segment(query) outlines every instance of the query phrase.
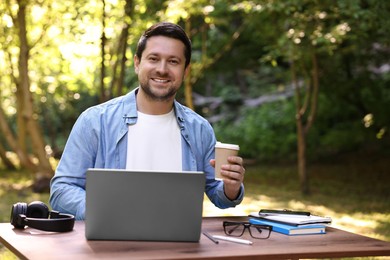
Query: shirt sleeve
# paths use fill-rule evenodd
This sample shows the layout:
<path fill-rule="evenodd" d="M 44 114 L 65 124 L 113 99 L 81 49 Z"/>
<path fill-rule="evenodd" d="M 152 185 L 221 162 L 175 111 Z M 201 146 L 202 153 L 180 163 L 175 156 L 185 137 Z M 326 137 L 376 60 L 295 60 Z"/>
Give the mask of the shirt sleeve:
<path fill-rule="evenodd" d="M 223 209 L 231 207 L 234 207 L 242 202 L 244 195 L 244 186 L 245 185 L 241 184 L 240 191 L 238 196 L 235 200 L 231 200 L 225 195 L 223 181 L 219 180 L 215 180 L 215 168 L 210 165 L 210 160 L 215 158 L 215 146 L 216 140 L 215 136 L 214 131 L 210 125 L 207 126 L 208 131 L 204 131 L 202 139 L 205 143 L 205 147 L 203 165 L 203 170 L 206 176 L 206 188 L 205 190 L 206 194 L 212 203 L 219 208 Z"/>
<path fill-rule="evenodd" d="M 97 131 L 92 122 L 97 120 L 89 120 L 87 114 L 83 113 L 76 122 L 69 136 L 62 156 L 54 176 L 51 181 L 50 198 L 51 207 L 55 210 L 74 215 L 77 220 L 81 220 L 85 218 L 85 186 L 86 172 L 88 168 L 94 168 L 98 141 L 96 130 Z"/>
<path fill-rule="evenodd" d="M 231 207 L 235 207 L 235 206 L 240 204 L 242 201 L 244 197 L 244 186 L 245 185 L 241 184 L 240 191 L 238 196 L 235 200 L 231 200 L 225 195 L 223 181 L 219 180 L 210 179 L 206 179 L 206 194 L 212 203 L 219 208 L 223 209 Z"/>

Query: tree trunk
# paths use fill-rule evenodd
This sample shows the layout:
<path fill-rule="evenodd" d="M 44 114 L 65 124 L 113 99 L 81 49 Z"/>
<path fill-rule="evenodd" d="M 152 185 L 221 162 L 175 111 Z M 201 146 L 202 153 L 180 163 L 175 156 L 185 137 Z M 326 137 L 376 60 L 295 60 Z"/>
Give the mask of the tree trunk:
<path fill-rule="evenodd" d="M 0 108 L 0 132 L 2 132 L 4 140 L 8 145 L 16 154 L 20 162 L 20 166 L 28 169 L 32 171 L 36 171 L 37 169 L 36 165 L 32 162 L 25 151 L 21 149 L 17 140 L 12 132 L 11 128 L 8 125 L 5 114 L 1 107 Z"/>
<path fill-rule="evenodd" d="M 49 181 L 53 173 L 53 170 L 51 166 L 45 150 L 45 146 L 39 125 L 34 117 L 34 109 L 32 93 L 30 91 L 30 87 L 28 71 L 29 47 L 27 38 L 26 19 L 26 9 L 27 1 L 18 0 L 19 7 L 17 15 L 18 30 L 18 34 L 20 42 L 19 63 L 18 62 L 20 90 L 23 94 L 23 100 L 18 101 L 24 103 L 23 110 L 18 112 L 22 113 L 23 118 L 26 123 L 27 131 L 31 140 L 31 148 L 37 157 L 39 162 L 38 167 L 38 173 L 36 173 L 36 182 L 40 182 L 45 181 L 43 185 L 48 187 L 41 187 L 44 189 L 48 188 Z M 42 188 L 40 187 L 38 191 Z"/>
<path fill-rule="evenodd" d="M 307 172 L 306 155 L 306 136 L 303 128 L 302 117 L 298 114 L 296 119 L 297 131 L 297 156 L 298 156 L 297 160 L 298 172 L 300 183 L 301 190 L 302 194 L 306 195 L 310 194 L 310 189 L 309 180 Z"/>
<path fill-rule="evenodd" d="M 27 132 L 26 123 L 25 121 L 22 113 L 17 113 L 17 123 L 18 139 L 18 143 L 20 150 L 24 152 L 23 153 L 27 154 L 27 146 L 26 148 L 27 140 Z M 17 88 L 16 89 L 16 103 L 17 111 L 24 111 L 24 108 L 23 93 L 20 87 L 20 84 L 19 80 L 15 83 Z"/>
<path fill-rule="evenodd" d="M 0 158 L 3 164 L 7 169 L 14 170 L 16 169 L 16 166 L 11 162 L 13 161 L 10 161 L 6 155 L 6 151 L 0 142 Z"/>
<path fill-rule="evenodd" d="M 130 24 L 131 17 L 133 13 L 134 5 L 133 0 L 126 0 L 125 11 L 125 24 L 124 31 L 125 37 L 124 35 L 125 40 L 123 45 L 121 63 L 119 76 L 118 81 L 117 89 L 116 93 L 118 97 L 119 96 L 122 95 L 123 91 L 124 82 L 126 67 L 126 63 L 127 59 L 126 55 L 128 44 L 128 40 L 129 30 L 131 25 Z"/>
<path fill-rule="evenodd" d="M 106 17 L 105 8 L 106 7 L 105 0 L 102 0 L 102 5 L 103 3 L 102 10 L 102 26 L 101 45 L 101 57 L 100 86 L 100 90 L 99 101 L 102 103 L 107 100 L 107 98 L 104 80 L 106 75 L 105 56 L 106 34 L 105 36 L 105 21 Z"/>
<path fill-rule="evenodd" d="M 108 88 L 105 95 L 107 99 L 122 95 L 123 94 L 123 90 L 127 59 L 126 55 L 128 44 L 128 38 L 130 26 L 131 17 L 133 12 L 133 0 L 126 0 L 125 9 L 124 25 L 119 37 L 117 46 L 112 52 L 111 58 L 112 57 L 116 58 L 111 70 L 112 74 L 112 79 Z M 107 41 L 102 35 L 102 60 L 104 60 L 103 56 L 104 54 L 105 45 Z M 103 80 L 101 83 L 102 87 L 102 91 L 105 89 Z M 102 76 L 104 71 L 104 63 L 102 63 Z M 103 22 L 103 31 L 105 26 L 104 20 Z M 104 14 L 103 20 L 106 19 Z"/>
<path fill-rule="evenodd" d="M 192 94 L 192 90 L 191 71 L 191 67 L 189 67 L 189 70 L 184 83 L 185 90 L 184 88 L 185 102 L 186 106 L 193 110 L 194 110 L 193 98 Z M 185 30 L 188 36 L 189 35 L 190 37 L 191 28 L 191 24 L 190 19 L 187 19 L 185 23 Z"/>
<path fill-rule="evenodd" d="M 291 62 L 292 79 L 295 86 L 296 114 L 297 138 L 297 156 L 298 172 L 302 193 L 306 195 L 310 194 L 309 179 L 307 171 L 306 148 L 306 138 L 309 131 L 314 122 L 316 116 L 318 104 L 319 82 L 319 70 L 317 56 L 315 50 L 312 50 L 311 55 L 312 71 L 306 75 L 308 75 L 307 88 L 305 92 L 305 102 L 302 103 L 301 92 L 297 77 L 297 72 L 294 61 Z M 308 110 L 310 111 L 306 118 L 308 118 L 305 121 L 305 115 Z"/>
<path fill-rule="evenodd" d="M 125 35 L 125 39 L 124 44 L 122 50 L 122 55 L 121 59 L 119 76 L 118 78 L 116 91 L 116 95 L 119 96 L 123 94 L 123 89 L 125 72 L 126 68 L 126 60 L 127 62 L 126 52 L 128 44 L 127 43 L 128 33 L 129 27 L 127 26 L 123 29 L 126 31 Z"/>
<path fill-rule="evenodd" d="M 302 194 L 307 195 L 310 193 L 309 183 L 308 178 L 306 163 L 306 134 L 304 125 L 303 118 L 305 111 L 302 107 L 302 102 L 300 88 L 297 78 L 297 74 L 294 60 L 291 65 L 292 76 L 293 82 L 295 86 L 295 92 L 296 114 L 297 138 L 297 167 L 300 185 L 301 190 Z"/>
<path fill-rule="evenodd" d="M 115 50 L 115 55 L 116 59 L 112 67 L 112 79 L 109 87 L 107 93 L 108 91 L 108 96 L 109 98 L 113 98 L 115 96 L 119 96 L 122 92 L 122 87 L 124 83 L 124 75 L 126 59 L 126 54 L 128 33 L 129 25 L 125 25 L 119 37 L 118 43 L 118 47 Z"/>

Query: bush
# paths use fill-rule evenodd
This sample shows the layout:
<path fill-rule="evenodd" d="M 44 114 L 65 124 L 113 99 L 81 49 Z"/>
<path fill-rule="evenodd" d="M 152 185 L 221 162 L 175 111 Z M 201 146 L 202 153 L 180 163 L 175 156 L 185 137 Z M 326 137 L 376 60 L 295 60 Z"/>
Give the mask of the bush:
<path fill-rule="evenodd" d="M 244 157 L 265 160 L 272 160 L 285 158 L 292 159 L 295 155 L 295 147 L 296 139 L 293 102 L 286 100 L 283 101 L 265 104 L 257 108 L 252 109 L 246 108 L 241 112 L 241 116 L 235 121 L 224 120 L 214 124 L 216 135 L 219 141 L 230 143 L 235 143 L 240 145 L 240 155 Z"/>

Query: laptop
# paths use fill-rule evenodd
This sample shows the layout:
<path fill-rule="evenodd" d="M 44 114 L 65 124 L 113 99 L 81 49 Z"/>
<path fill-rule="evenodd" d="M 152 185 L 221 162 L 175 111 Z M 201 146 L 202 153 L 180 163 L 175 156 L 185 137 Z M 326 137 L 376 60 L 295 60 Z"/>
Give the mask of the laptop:
<path fill-rule="evenodd" d="M 204 172 L 169 172 L 147 171 L 134 171 L 114 169 L 88 169 L 86 176 L 86 202 L 85 225 L 85 235 L 88 240 L 124 240 L 157 241 L 196 242 L 200 240 L 205 180 Z"/>

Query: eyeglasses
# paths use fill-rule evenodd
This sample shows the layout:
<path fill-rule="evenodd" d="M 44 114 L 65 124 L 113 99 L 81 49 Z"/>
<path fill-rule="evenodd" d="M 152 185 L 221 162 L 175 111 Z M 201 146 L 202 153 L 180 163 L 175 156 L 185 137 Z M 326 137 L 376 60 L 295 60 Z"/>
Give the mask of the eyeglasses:
<path fill-rule="evenodd" d="M 236 222 L 224 221 L 223 223 L 224 231 L 226 235 L 238 237 L 242 236 L 245 231 L 245 229 L 248 229 L 251 236 L 252 237 L 258 239 L 268 239 L 272 230 L 272 226 L 266 225 L 262 225 L 254 224 L 247 222 Z"/>

